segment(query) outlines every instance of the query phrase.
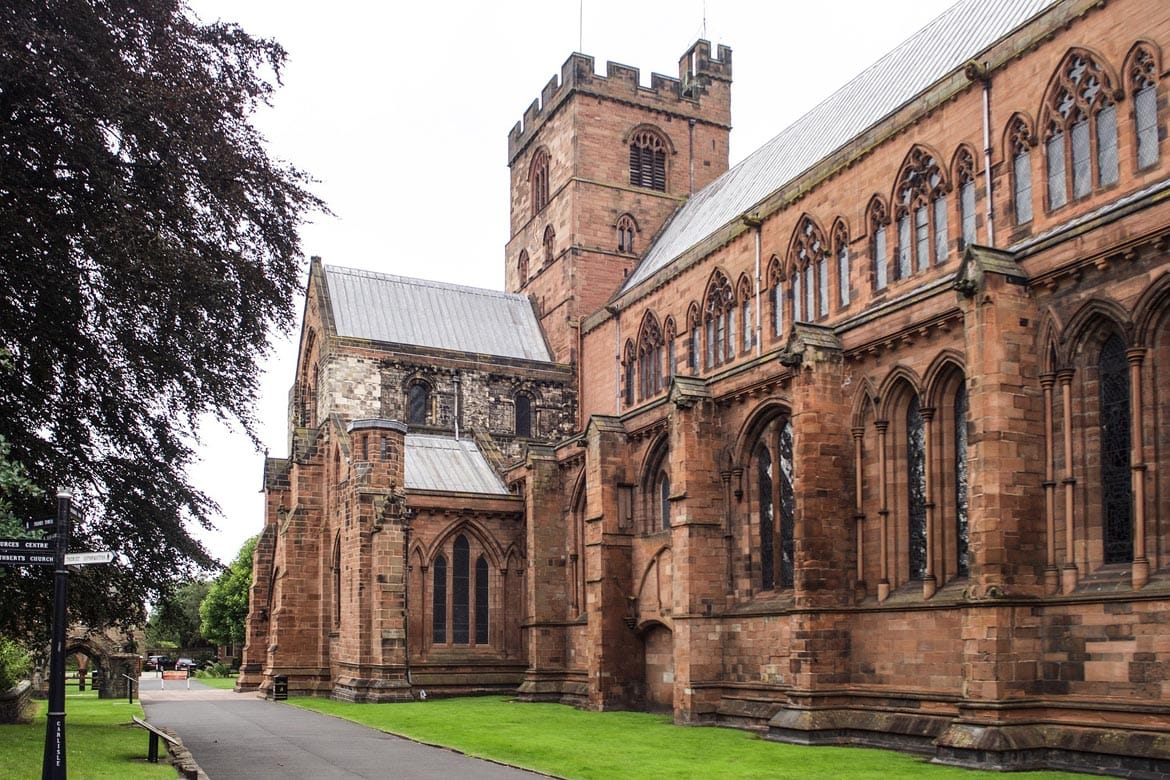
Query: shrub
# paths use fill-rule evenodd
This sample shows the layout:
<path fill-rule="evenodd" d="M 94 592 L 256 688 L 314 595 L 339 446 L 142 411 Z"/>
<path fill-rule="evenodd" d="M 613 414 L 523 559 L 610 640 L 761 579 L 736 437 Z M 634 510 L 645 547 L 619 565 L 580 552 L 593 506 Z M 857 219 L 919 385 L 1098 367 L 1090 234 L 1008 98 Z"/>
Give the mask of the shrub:
<path fill-rule="evenodd" d="M 16 686 L 27 674 L 31 667 L 31 659 L 24 647 L 9 638 L 0 636 L 0 691 L 5 691 Z"/>
<path fill-rule="evenodd" d="M 229 666 L 220 662 L 216 662 L 209 665 L 203 670 L 197 672 L 196 677 L 202 677 L 225 678 L 233 675 Z"/>

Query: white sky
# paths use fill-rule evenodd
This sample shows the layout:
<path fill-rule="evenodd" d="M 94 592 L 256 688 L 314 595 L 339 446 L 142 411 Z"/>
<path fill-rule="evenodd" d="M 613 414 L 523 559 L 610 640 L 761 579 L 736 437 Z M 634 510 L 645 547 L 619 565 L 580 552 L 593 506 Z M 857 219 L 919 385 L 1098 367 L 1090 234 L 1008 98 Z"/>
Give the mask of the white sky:
<path fill-rule="evenodd" d="M 305 255 L 321 255 L 325 263 L 498 289 L 503 285 L 503 249 L 508 237 L 507 133 L 573 50 L 592 55 L 600 73 L 608 59 L 638 68 L 646 86 L 653 71 L 676 77 L 678 57 L 700 36 L 733 49 L 731 161 L 733 165 L 952 4 L 952 0 L 799 2 L 773 0 L 584 0 L 583 22 L 579 0 L 518 0 L 381 3 L 342 0 L 326 3 L 291 0 L 189 0 L 202 20 L 236 21 L 254 35 L 277 38 L 290 55 L 273 108 L 259 113 L 256 122 L 269 139 L 271 154 L 313 174 L 321 183 L 314 189 L 335 212 L 301 228 Z M 218 502 L 224 512 L 216 531 L 198 533 L 214 556 L 229 563 L 245 539 L 263 530 L 262 457 L 244 436 L 211 421 L 203 430 L 203 461 L 190 472 L 195 484 Z M 272 456 L 287 456 L 287 394 L 295 372 L 295 334 L 276 338 L 257 408 L 260 437 Z"/>

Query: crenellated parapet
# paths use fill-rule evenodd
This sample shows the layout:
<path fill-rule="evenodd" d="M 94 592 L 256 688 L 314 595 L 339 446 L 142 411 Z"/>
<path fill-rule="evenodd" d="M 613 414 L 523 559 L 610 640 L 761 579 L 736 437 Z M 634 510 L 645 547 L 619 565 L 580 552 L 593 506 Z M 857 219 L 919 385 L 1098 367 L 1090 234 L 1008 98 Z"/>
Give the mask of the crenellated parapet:
<path fill-rule="evenodd" d="M 576 52 L 564 62 L 559 75 L 554 75 L 542 90 L 539 99 L 533 101 L 508 134 L 508 159 L 511 164 L 544 124 L 573 93 L 577 92 L 639 105 L 691 119 L 725 125 L 730 121 L 728 94 L 732 75 L 731 48 L 718 45 L 715 58 L 711 56 L 711 43 L 700 39 L 680 58 L 678 78 L 652 72 L 649 87 L 642 86 L 639 69 L 611 61 L 607 62 L 605 75 L 596 74 L 594 57 Z M 705 97 L 716 90 L 719 94 L 717 100 L 707 101 Z"/>

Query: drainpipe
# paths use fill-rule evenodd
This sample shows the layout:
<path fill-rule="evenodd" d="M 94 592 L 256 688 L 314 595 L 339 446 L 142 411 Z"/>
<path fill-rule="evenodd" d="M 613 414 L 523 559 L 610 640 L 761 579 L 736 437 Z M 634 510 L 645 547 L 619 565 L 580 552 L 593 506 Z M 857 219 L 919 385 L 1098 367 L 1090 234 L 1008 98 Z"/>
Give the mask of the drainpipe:
<path fill-rule="evenodd" d="M 694 132 L 696 121 L 692 117 L 689 121 L 689 136 L 688 140 L 689 148 L 689 194 L 693 194 L 694 190 L 694 168 L 695 164 L 694 143 Z"/>
<path fill-rule="evenodd" d="M 987 243 L 989 247 L 995 248 L 993 192 L 991 169 L 990 118 L 990 93 L 991 83 L 989 67 L 986 62 L 981 64 L 973 60 L 965 64 L 964 73 L 971 82 L 979 82 L 982 86 L 983 159 L 986 197 L 986 221 Z"/>
<path fill-rule="evenodd" d="M 606 306 L 605 310 L 613 316 L 615 321 L 615 416 L 620 416 L 621 404 L 621 382 L 622 378 L 621 363 L 621 345 L 620 312 L 615 306 Z"/>
<path fill-rule="evenodd" d="M 459 427 L 460 417 L 461 382 L 460 378 L 457 374 L 454 378 L 454 438 L 459 441 L 460 435 L 460 431 Z"/>

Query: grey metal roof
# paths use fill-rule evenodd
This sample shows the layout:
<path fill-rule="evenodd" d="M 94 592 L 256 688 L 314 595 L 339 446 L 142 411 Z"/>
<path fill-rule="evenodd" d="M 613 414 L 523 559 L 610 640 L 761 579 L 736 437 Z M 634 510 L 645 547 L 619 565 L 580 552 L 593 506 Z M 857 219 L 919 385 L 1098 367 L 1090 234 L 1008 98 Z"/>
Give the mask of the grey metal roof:
<path fill-rule="evenodd" d="M 338 335 L 398 344 L 536 361 L 553 362 L 531 304 L 525 296 L 496 291 L 325 265 L 324 269 L 334 321 Z"/>
<path fill-rule="evenodd" d="M 673 218 L 622 287 L 622 293 L 643 281 L 699 242 L 734 219 L 901 106 L 1058 0 L 962 0 L 796 121 L 755 152 L 690 198 Z"/>
<path fill-rule="evenodd" d="M 472 440 L 432 435 L 408 433 L 405 439 L 404 483 L 407 489 L 498 495 L 508 495 L 507 489 Z"/>

